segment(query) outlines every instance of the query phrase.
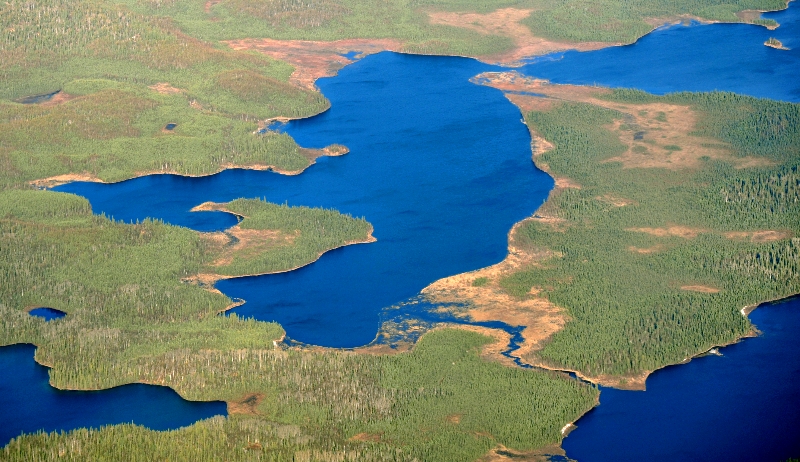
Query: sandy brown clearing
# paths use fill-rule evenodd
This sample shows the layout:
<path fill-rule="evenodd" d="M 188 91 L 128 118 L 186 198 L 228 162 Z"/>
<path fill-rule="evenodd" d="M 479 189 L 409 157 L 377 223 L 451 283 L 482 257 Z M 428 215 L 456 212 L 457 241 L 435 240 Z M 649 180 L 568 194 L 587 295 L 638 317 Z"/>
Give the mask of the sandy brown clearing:
<path fill-rule="evenodd" d="M 203 233 L 201 237 L 213 247 L 220 256 L 211 263 L 212 267 L 226 266 L 232 263 L 234 259 L 246 259 L 250 256 L 256 256 L 275 247 L 285 246 L 293 244 L 299 233 L 287 233 L 277 230 L 245 229 L 237 225 L 222 232 L 208 233 Z M 226 209 L 224 204 L 206 202 L 191 209 L 192 212 L 211 211 L 220 211 L 232 213 Z"/>
<path fill-rule="evenodd" d="M 457 309 L 453 314 L 476 321 L 501 321 L 513 326 L 525 326 L 521 334 L 524 339 L 516 353 L 523 358 L 542 347 L 544 342 L 553 334 L 562 328 L 568 319 L 563 311 L 546 299 L 532 295 L 523 299 L 514 298 L 503 291 L 499 286 L 498 282 L 501 277 L 525 267 L 535 266 L 548 259 L 558 257 L 557 253 L 546 251 L 537 252 L 524 250 L 513 246 L 513 238 L 509 248 L 509 253 L 505 260 L 497 264 L 486 268 L 441 279 L 422 290 L 422 294 L 434 303 L 467 302 L 467 309 Z M 511 230 L 511 237 L 520 225 L 522 221 Z M 475 280 L 484 280 L 484 284 L 474 285 Z"/>
<path fill-rule="evenodd" d="M 147 87 L 161 94 L 169 95 L 172 94 L 179 94 L 184 92 L 184 90 L 174 87 L 168 83 L 156 83 Z"/>
<path fill-rule="evenodd" d="M 671 226 L 664 228 L 651 228 L 647 227 L 639 228 L 630 228 L 624 229 L 627 231 L 640 232 L 659 237 L 679 237 L 687 239 L 691 239 L 696 238 L 699 234 L 711 232 L 710 230 L 701 228 L 693 228 L 685 226 Z"/>
<path fill-rule="evenodd" d="M 702 285 L 684 285 L 680 287 L 681 290 L 712 294 L 720 292 L 720 289 L 708 286 Z"/>
<path fill-rule="evenodd" d="M 758 243 L 772 242 L 792 237 L 792 233 L 788 231 L 766 230 L 761 231 L 747 232 L 729 232 L 724 234 L 725 238 L 736 240 L 750 240 L 751 242 Z"/>
<path fill-rule="evenodd" d="M 360 433 L 355 435 L 349 439 L 350 441 L 373 442 L 379 442 L 383 439 L 381 434 L 374 434 L 363 432 L 365 433 Z"/>
<path fill-rule="evenodd" d="M 316 90 L 315 82 L 318 78 L 335 75 L 338 70 L 354 61 L 340 55 L 352 51 L 359 51 L 362 56 L 386 50 L 400 51 L 404 45 L 399 41 L 387 39 L 351 39 L 328 42 L 292 40 L 254 39 L 242 39 L 223 42 L 235 50 L 255 50 L 273 58 L 290 63 L 295 69 L 290 78 L 290 82 L 302 87 Z"/>
<path fill-rule="evenodd" d="M 73 95 L 70 95 L 63 92 L 59 92 L 53 96 L 49 99 L 39 104 L 41 106 L 53 106 L 62 104 L 78 97 Z"/>
<path fill-rule="evenodd" d="M 636 202 L 631 200 L 620 197 L 610 194 L 604 194 L 606 195 L 599 196 L 594 199 L 611 205 L 617 207 L 623 207 L 631 205 L 636 205 Z"/>
<path fill-rule="evenodd" d="M 248 394 L 240 400 L 227 403 L 227 409 L 229 414 L 258 415 L 258 406 L 264 399 L 265 395 L 260 393 Z"/>
<path fill-rule="evenodd" d="M 516 48 L 508 52 L 497 55 L 478 57 L 483 60 L 511 64 L 516 63 L 523 58 L 547 54 L 551 52 L 575 49 L 583 51 L 594 50 L 610 46 L 619 45 L 619 43 L 599 42 L 567 42 L 553 41 L 534 36 L 528 27 L 519 22 L 528 17 L 533 10 L 512 8 L 503 8 L 487 14 L 434 11 L 428 12 L 430 24 L 445 25 L 469 29 L 485 35 L 498 35 L 512 38 Z"/>
<path fill-rule="evenodd" d="M 91 174 L 87 173 L 77 174 L 79 173 L 73 173 L 69 174 L 66 174 L 30 181 L 29 184 L 38 188 L 50 188 L 64 184 L 77 181 L 90 182 L 98 182 L 102 183 L 102 180 Z"/>
<path fill-rule="evenodd" d="M 659 252 L 665 249 L 665 246 L 661 245 L 656 245 L 651 247 L 645 248 L 641 248 L 633 246 L 629 246 L 628 249 L 630 251 L 642 254 L 651 254 Z"/>
<path fill-rule="evenodd" d="M 737 17 L 744 22 L 749 23 L 754 23 L 754 21 L 762 19 L 762 13 L 767 11 L 753 10 L 744 10 L 737 13 L 736 14 Z M 774 25 L 763 26 L 767 28 L 767 29 L 772 30 L 777 29 L 779 25 L 776 24 Z"/>
<path fill-rule="evenodd" d="M 543 462 L 551 460 L 551 456 L 565 456 L 565 451 L 558 445 L 553 445 L 541 448 L 531 451 L 523 452 L 508 448 L 503 445 L 498 445 L 477 461 L 482 462 L 503 462 L 507 461 L 522 462 Z M 481 435 L 489 437 L 489 435 Z"/>

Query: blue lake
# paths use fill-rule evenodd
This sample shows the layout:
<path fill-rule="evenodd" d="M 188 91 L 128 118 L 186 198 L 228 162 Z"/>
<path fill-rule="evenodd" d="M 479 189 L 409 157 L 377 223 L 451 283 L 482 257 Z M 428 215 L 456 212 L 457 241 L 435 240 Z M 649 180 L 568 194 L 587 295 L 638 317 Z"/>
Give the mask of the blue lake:
<path fill-rule="evenodd" d="M 36 363 L 33 359 L 35 347 L 31 345 L 14 345 L 0 348 L 0 408 L 0 447 L 21 434 L 42 431 L 67 430 L 84 427 L 98 428 L 105 425 L 125 423 L 133 423 L 157 430 L 165 430 L 179 428 L 216 415 L 227 415 L 226 404 L 222 402 L 193 402 L 184 400 L 171 388 L 149 385 L 133 384 L 100 391 L 64 391 L 50 387 L 48 369 Z"/>
<path fill-rule="evenodd" d="M 267 172 L 231 170 L 201 179 L 159 174 L 115 184 L 73 183 L 55 189 L 87 196 L 95 210 L 128 222 L 151 217 L 202 231 L 221 230 L 236 224 L 236 217 L 218 212 L 189 213 L 189 209 L 205 201 L 225 202 L 239 197 L 260 198 L 283 204 L 328 207 L 368 219 L 375 227 L 376 243 L 346 247 L 327 253 L 318 262 L 293 272 L 223 281 L 216 286 L 227 295 L 247 300 L 236 312 L 243 316 L 281 323 L 293 340 L 334 347 L 352 347 L 372 342 L 388 307 L 413 299 L 423 287 L 439 278 L 493 264 L 504 258 L 510 226 L 533 213 L 552 187 L 552 180 L 531 163 L 530 138 L 518 112 L 498 90 L 468 83 L 470 78 L 482 72 L 504 69 L 463 58 L 432 57 L 379 53 L 342 69 L 337 77 L 319 80 L 318 85 L 332 103 L 330 110 L 316 117 L 291 122 L 283 128 L 305 147 L 319 148 L 335 142 L 350 147 L 348 156 L 320 159 L 302 175 L 289 177 Z M 581 460 L 774 460 L 799 455 L 800 423 L 790 412 L 800 408 L 798 377 L 800 344 L 788 337 L 800 327 L 796 300 L 759 309 L 751 317 L 766 335 L 723 349 L 723 357 L 707 357 L 654 373 L 644 393 L 603 389 L 600 406 L 578 422 L 579 427 L 563 442 L 569 456 Z M 638 88 L 655 93 L 719 89 L 789 101 L 800 101 L 799 7 L 793 4 L 787 11 L 765 15 L 782 23 L 776 31 L 750 25 L 699 25 L 662 28 L 632 45 L 585 53 L 568 52 L 539 59 L 517 70 L 556 82 Z M 768 37 L 775 37 L 794 50 L 775 50 L 762 45 Z M 401 305 L 391 316 L 403 316 Z"/>

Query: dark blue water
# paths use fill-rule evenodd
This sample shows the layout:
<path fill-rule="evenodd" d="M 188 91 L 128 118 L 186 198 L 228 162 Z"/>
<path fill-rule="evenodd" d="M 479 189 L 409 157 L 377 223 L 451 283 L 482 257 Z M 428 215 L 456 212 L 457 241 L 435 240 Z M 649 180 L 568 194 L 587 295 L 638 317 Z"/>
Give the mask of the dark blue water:
<path fill-rule="evenodd" d="M 44 308 L 36 308 L 29 311 L 29 315 L 43 318 L 47 321 L 49 321 L 62 318 L 66 316 L 66 313 L 62 311 L 56 309 L 43 307 Z"/>
<path fill-rule="evenodd" d="M 689 364 L 670 367 L 656 372 L 648 379 L 646 393 L 602 388 L 599 406 L 580 419 L 575 430 L 565 439 L 562 445 L 569 457 L 584 462 L 615 461 L 783 461 L 800 454 L 800 337 L 800 297 L 779 303 L 764 305 L 749 316 L 764 334 L 721 349 L 722 357 L 711 355 L 694 359 Z"/>
<path fill-rule="evenodd" d="M 87 196 L 95 210 L 128 221 L 152 217 L 201 230 L 225 229 L 236 222 L 231 215 L 188 212 L 203 201 L 227 201 L 240 197 L 263 197 L 272 202 L 332 208 L 366 219 L 374 225 L 377 243 L 347 247 L 327 253 L 316 263 L 288 273 L 219 281 L 217 287 L 229 296 L 247 300 L 234 312 L 243 316 L 281 323 L 293 340 L 332 347 L 354 347 L 372 342 L 381 323 L 380 310 L 416 296 L 423 287 L 440 278 L 497 263 L 507 255 L 507 234 L 513 224 L 533 214 L 554 184 L 549 176 L 535 168 L 531 160 L 530 137 L 517 109 L 498 90 L 468 83 L 471 77 L 492 67 L 470 59 L 417 56 L 383 53 L 363 59 L 341 70 L 336 78 L 318 80 L 318 85 L 333 103 L 330 110 L 314 118 L 289 122 L 287 130 L 301 146 L 320 148 L 336 142 L 350 147 L 348 156 L 321 159 L 300 176 L 285 176 L 268 172 L 233 170 L 202 178 L 156 175 L 115 184 L 74 183 L 57 188 Z"/>
<path fill-rule="evenodd" d="M 635 44 L 589 52 L 570 51 L 545 56 L 517 70 L 527 75 L 548 79 L 556 83 L 636 88 L 657 94 L 681 91 L 702 91 L 725 90 L 754 96 L 794 102 L 800 102 L 800 2 L 792 2 L 787 10 L 764 14 L 763 18 L 775 19 L 780 25 L 778 29 L 772 31 L 760 26 L 740 24 L 724 24 L 676 26 L 659 29 L 641 38 Z M 791 50 L 778 50 L 762 45 L 770 37 L 776 38 Z"/>
<path fill-rule="evenodd" d="M 24 432 L 67 430 L 84 427 L 98 428 L 106 425 L 132 422 L 156 430 L 165 430 L 179 428 L 216 415 L 227 415 L 225 402 L 193 402 L 184 400 L 170 388 L 150 385 L 132 384 L 101 391 L 61 391 L 50 386 L 47 368 L 36 363 L 33 359 L 35 347 L 31 345 L 14 345 L 0 348 L 0 446 L 4 446 L 13 438 Z"/>

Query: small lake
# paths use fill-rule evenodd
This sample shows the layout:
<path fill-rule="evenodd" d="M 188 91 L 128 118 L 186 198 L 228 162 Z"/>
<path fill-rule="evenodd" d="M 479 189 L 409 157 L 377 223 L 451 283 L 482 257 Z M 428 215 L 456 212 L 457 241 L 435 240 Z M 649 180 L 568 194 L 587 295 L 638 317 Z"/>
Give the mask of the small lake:
<path fill-rule="evenodd" d="M 327 253 L 317 262 L 293 272 L 220 281 L 216 286 L 227 295 L 247 300 L 236 312 L 242 316 L 281 323 L 293 340 L 333 347 L 352 347 L 372 342 L 388 308 L 413 299 L 423 287 L 436 279 L 493 264 L 505 258 L 507 234 L 513 224 L 534 213 L 552 187 L 552 180 L 531 163 L 528 133 L 517 110 L 497 90 L 468 83 L 470 78 L 482 72 L 504 70 L 469 59 L 379 53 L 342 69 L 337 77 L 319 80 L 318 85 L 332 103 L 330 110 L 316 117 L 291 122 L 283 128 L 304 147 L 319 148 L 336 142 L 350 147 L 350 155 L 320 159 L 302 175 L 289 177 L 267 172 L 230 170 L 204 178 L 155 175 L 114 184 L 72 183 L 54 189 L 87 196 L 95 211 L 129 222 L 151 217 L 206 232 L 234 226 L 237 218 L 225 213 L 193 213 L 188 210 L 205 201 L 225 202 L 239 197 L 262 198 L 273 202 L 332 208 L 368 219 L 375 227 L 376 243 L 348 247 Z M 656 372 L 648 381 L 647 393 L 603 389 L 600 406 L 584 417 L 563 444 L 569 456 L 581 460 L 778 460 L 799 455 L 800 423 L 792 412 L 800 408 L 798 377 L 800 344 L 790 336 L 800 327 L 797 299 L 757 309 L 751 317 L 765 335 L 722 349 L 723 357 L 709 356 Z M 567 52 L 540 58 L 517 71 L 556 82 L 638 88 L 652 92 L 723 90 L 789 101 L 800 101 L 800 30 L 797 4 L 786 11 L 764 15 L 782 23 L 776 31 L 749 25 L 696 25 L 661 28 L 632 45 L 585 53 Z M 793 50 L 775 50 L 762 45 L 768 37 L 776 37 Z M 404 316 L 402 305 L 391 316 Z"/>
<path fill-rule="evenodd" d="M 30 433 L 42 430 L 49 432 L 87 427 L 96 428 L 106 425 L 126 423 L 133 423 L 157 430 L 176 429 L 216 415 L 227 415 L 226 402 L 193 402 L 182 399 L 176 392 L 167 387 L 139 384 L 132 384 L 101 391 L 69 391 L 59 390 L 50 386 L 48 368 L 40 365 L 33 360 L 35 349 L 33 345 L 20 344 L 0 348 L 0 416 L 0 447 L 4 446 L 13 438 L 23 433 Z"/>

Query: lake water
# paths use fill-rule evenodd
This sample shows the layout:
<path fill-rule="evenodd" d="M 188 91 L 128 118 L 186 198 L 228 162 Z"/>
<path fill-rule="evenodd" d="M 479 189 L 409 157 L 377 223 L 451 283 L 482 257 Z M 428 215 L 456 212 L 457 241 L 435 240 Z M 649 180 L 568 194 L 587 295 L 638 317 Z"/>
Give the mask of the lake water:
<path fill-rule="evenodd" d="M 353 347 L 368 344 L 375 338 L 385 308 L 407 300 L 436 279 L 498 263 L 506 256 L 508 231 L 517 222 L 533 214 L 546 197 L 554 182 L 531 161 L 530 137 L 517 108 L 510 104 L 499 90 L 470 83 L 469 78 L 492 67 L 469 59 L 380 53 L 341 69 L 338 77 L 319 80 L 318 85 L 331 102 L 331 109 L 317 117 L 290 122 L 285 128 L 301 146 L 319 148 L 336 142 L 348 146 L 351 152 L 343 157 L 323 158 L 301 175 L 286 176 L 264 171 L 230 170 L 202 179 L 160 174 L 115 184 L 73 183 L 55 189 L 86 195 L 96 211 L 128 221 L 152 217 L 202 230 L 226 228 L 236 221 L 231 215 L 188 212 L 203 201 L 225 202 L 240 197 L 262 197 L 272 202 L 331 208 L 367 219 L 374 227 L 375 243 L 346 247 L 325 254 L 318 262 L 292 272 L 220 281 L 216 287 L 229 296 L 247 300 L 233 311 L 239 315 L 282 324 L 292 340 L 331 347 Z"/>
<path fill-rule="evenodd" d="M 324 346 L 349 347 L 370 343 L 390 307 L 411 299 L 426 285 L 439 278 L 497 263 L 505 256 L 507 233 L 513 224 L 534 212 L 552 186 L 552 180 L 531 164 L 528 134 L 517 111 L 497 90 L 468 83 L 470 76 L 501 69 L 464 58 L 428 57 L 382 53 L 365 58 L 341 70 L 338 76 L 317 83 L 333 105 L 326 113 L 282 127 L 304 147 L 320 148 L 335 142 L 350 147 L 351 153 L 339 158 L 323 158 L 301 175 L 289 177 L 266 172 L 231 170 L 199 179 L 160 174 L 111 185 L 72 183 L 55 189 L 87 196 L 95 210 L 129 222 L 151 217 L 203 231 L 218 230 L 234 225 L 237 219 L 224 213 L 191 213 L 190 208 L 205 201 L 225 202 L 241 196 L 297 205 L 329 207 L 368 219 L 375 227 L 376 243 L 348 247 L 327 253 L 317 262 L 294 272 L 221 281 L 217 287 L 228 295 L 248 301 L 236 310 L 239 315 L 282 323 L 291 339 Z M 776 460 L 800 453 L 792 441 L 800 441 L 800 425 L 789 412 L 800 408 L 797 376 L 800 345 L 786 336 L 799 328 L 796 301 L 757 310 L 752 317 L 766 335 L 723 349 L 724 356 L 703 358 L 653 374 L 644 393 L 603 389 L 600 406 L 578 422 L 579 427 L 563 443 L 569 456 L 582 460 Z M 798 7 L 794 5 L 787 11 L 768 15 L 782 24 L 775 32 L 749 25 L 698 25 L 663 28 L 629 46 L 584 53 L 568 52 L 539 59 L 517 70 L 558 82 L 640 88 L 655 93 L 685 90 L 725 90 L 789 101 L 800 101 Z M 768 37 L 775 37 L 794 50 L 775 50 L 762 45 Z"/>
<path fill-rule="evenodd" d="M 800 6 L 794 1 L 787 10 L 763 14 L 764 18 L 774 19 L 781 25 L 772 31 L 760 26 L 741 24 L 722 24 L 664 27 L 641 38 L 634 44 L 589 52 L 566 51 L 535 59 L 533 63 L 518 69 L 522 73 L 564 84 L 597 85 L 612 87 L 636 88 L 657 94 L 684 91 L 730 91 L 753 96 L 793 102 L 800 102 Z M 763 45 L 770 37 L 776 38 L 791 50 L 779 50 Z"/>
<path fill-rule="evenodd" d="M 40 317 L 48 321 L 62 318 L 66 316 L 66 313 L 62 311 L 45 307 L 40 308 L 34 308 L 28 312 L 30 316 Z"/>
<path fill-rule="evenodd" d="M 222 402 L 193 402 L 182 399 L 175 391 L 166 387 L 138 384 L 133 384 L 100 391 L 62 391 L 49 386 L 48 368 L 37 364 L 33 359 L 35 347 L 31 345 L 14 345 L 0 348 L 0 408 L 0 448 L 21 434 L 42 431 L 67 430 L 84 427 L 98 428 L 105 425 L 127 423 L 135 423 L 156 430 L 168 430 L 190 425 L 199 420 L 218 415 L 227 415 L 226 404 Z"/>
<path fill-rule="evenodd" d="M 800 338 L 800 297 L 778 303 L 763 305 L 750 314 L 750 318 L 764 334 L 718 350 L 723 356 L 710 355 L 694 359 L 687 364 L 669 367 L 655 372 L 647 381 L 647 392 L 640 392 L 601 388 L 600 405 L 579 420 L 576 428 L 561 444 L 568 456 L 581 462 L 668 461 L 784 461 L 800 455 Z"/>

